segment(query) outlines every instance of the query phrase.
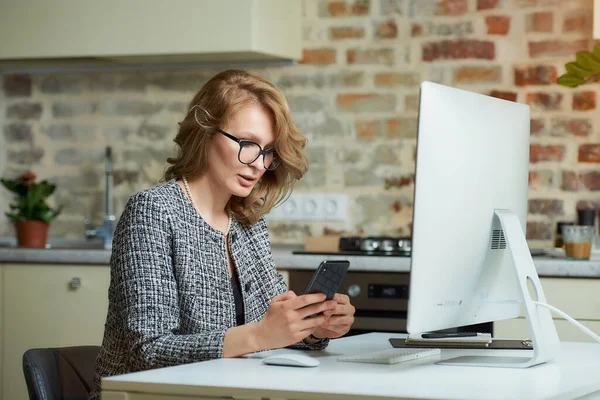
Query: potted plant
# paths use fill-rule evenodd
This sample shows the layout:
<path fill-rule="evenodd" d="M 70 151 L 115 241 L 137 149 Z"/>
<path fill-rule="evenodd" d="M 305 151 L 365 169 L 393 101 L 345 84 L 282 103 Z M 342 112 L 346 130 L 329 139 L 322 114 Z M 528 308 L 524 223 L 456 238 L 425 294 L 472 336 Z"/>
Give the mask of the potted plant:
<path fill-rule="evenodd" d="M 50 222 L 59 215 L 62 207 L 55 209 L 49 207 L 45 200 L 48 197 L 54 192 L 56 186 L 44 180 L 36 183 L 36 175 L 30 171 L 26 171 L 15 179 L 0 179 L 0 182 L 10 191 L 17 195 L 17 204 L 10 204 L 11 211 L 5 213 L 8 218 L 14 222 L 17 236 L 17 243 L 19 247 L 45 247 L 47 238 L 48 227 Z"/>
<path fill-rule="evenodd" d="M 575 61 L 565 64 L 566 73 L 558 77 L 557 83 L 563 86 L 570 87 L 576 87 L 583 84 L 600 81 L 600 44 L 596 44 L 591 52 L 589 51 L 581 51 L 577 52 Z"/>

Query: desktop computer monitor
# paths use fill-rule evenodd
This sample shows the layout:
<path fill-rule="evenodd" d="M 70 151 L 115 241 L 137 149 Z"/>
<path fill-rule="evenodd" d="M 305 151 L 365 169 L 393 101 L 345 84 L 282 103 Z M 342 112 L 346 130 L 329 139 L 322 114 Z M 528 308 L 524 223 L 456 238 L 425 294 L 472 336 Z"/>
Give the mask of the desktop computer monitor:
<path fill-rule="evenodd" d="M 439 330 L 518 317 L 523 306 L 532 335 L 534 356 L 529 359 L 506 360 L 502 357 L 491 360 L 461 360 L 468 364 L 520 367 L 534 365 L 553 358 L 558 346 L 558 337 L 548 310 L 536 307 L 532 301 L 545 299 L 525 238 L 528 185 L 530 115 L 529 106 L 430 82 L 422 82 L 420 92 L 415 179 L 411 265 L 407 328 L 410 334 Z M 527 285 L 534 287 L 534 300 Z"/>

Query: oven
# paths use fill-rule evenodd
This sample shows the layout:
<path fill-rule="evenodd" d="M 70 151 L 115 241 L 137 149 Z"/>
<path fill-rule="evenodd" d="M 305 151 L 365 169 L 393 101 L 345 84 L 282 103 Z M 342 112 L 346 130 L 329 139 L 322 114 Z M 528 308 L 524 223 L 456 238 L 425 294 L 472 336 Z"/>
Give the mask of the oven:
<path fill-rule="evenodd" d="M 348 271 L 338 291 L 348 295 L 355 308 L 355 321 L 352 328 L 351 334 L 365 333 L 375 331 L 382 332 L 406 332 L 406 321 L 408 301 L 408 295 L 409 273 L 372 272 Z M 304 293 L 314 272 L 310 270 L 289 270 L 289 281 L 290 289 L 297 293 Z"/>

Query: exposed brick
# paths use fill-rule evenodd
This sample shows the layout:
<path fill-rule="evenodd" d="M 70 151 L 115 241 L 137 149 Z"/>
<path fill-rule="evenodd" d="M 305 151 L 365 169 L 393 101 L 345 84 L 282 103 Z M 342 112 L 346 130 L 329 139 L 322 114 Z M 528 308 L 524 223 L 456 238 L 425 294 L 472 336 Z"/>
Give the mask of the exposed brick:
<path fill-rule="evenodd" d="M 592 110 L 596 109 L 596 91 L 584 91 L 582 92 L 577 92 L 573 94 L 572 106 L 573 110 L 581 111 Z"/>
<path fill-rule="evenodd" d="M 485 10 L 493 9 L 497 7 L 499 3 L 499 0 L 477 0 L 477 9 L 478 11 Z"/>
<path fill-rule="evenodd" d="M 544 170 L 540 171 L 529 171 L 529 187 L 533 189 L 548 188 L 553 187 L 554 177 L 554 172 L 550 170 Z"/>
<path fill-rule="evenodd" d="M 557 6 L 561 4 L 561 3 L 566 4 L 573 4 L 574 0 L 514 0 L 513 2 L 516 7 L 523 8 L 527 8 L 539 6 L 542 7 Z"/>
<path fill-rule="evenodd" d="M 45 152 L 43 148 L 30 148 L 30 149 L 18 151 L 9 151 L 7 156 L 7 160 L 12 163 L 24 165 L 30 165 L 39 163 L 43 157 Z"/>
<path fill-rule="evenodd" d="M 600 191 L 600 172 L 596 171 L 588 171 L 590 172 L 580 173 L 579 175 L 579 179 L 582 184 L 587 190 L 594 191 Z"/>
<path fill-rule="evenodd" d="M 576 118 L 562 118 L 561 117 L 552 119 L 550 133 L 553 136 L 569 136 L 571 135 L 581 137 L 588 137 L 591 133 L 592 129 L 592 125 L 590 119 Z"/>
<path fill-rule="evenodd" d="M 504 91 L 496 90 L 492 90 L 489 95 L 492 97 L 498 98 L 510 101 L 516 102 L 517 100 L 517 93 L 515 92 Z"/>
<path fill-rule="evenodd" d="M 379 73 L 375 75 L 375 85 L 380 86 L 408 86 L 410 87 L 419 85 L 421 81 L 420 74 L 416 73 L 409 72 L 401 73 Z"/>
<path fill-rule="evenodd" d="M 531 92 L 526 94 L 526 103 L 534 110 L 561 110 L 561 103 L 563 98 L 563 94 L 555 92 L 551 93 L 541 92 Z"/>
<path fill-rule="evenodd" d="M 557 71 L 556 67 L 549 65 L 534 65 L 536 66 L 518 67 L 514 68 L 514 82 L 516 86 L 541 85 L 555 84 L 557 77 Z"/>
<path fill-rule="evenodd" d="M 405 111 L 418 111 L 419 107 L 419 97 L 418 93 L 413 95 L 406 95 L 405 98 Z"/>
<path fill-rule="evenodd" d="M 394 20 L 390 20 L 382 22 L 375 23 L 374 29 L 375 37 L 381 39 L 385 39 L 396 38 L 398 35 L 398 28 Z"/>
<path fill-rule="evenodd" d="M 411 31 L 411 35 L 412 37 L 425 36 L 425 28 L 424 24 L 412 24 Z"/>
<path fill-rule="evenodd" d="M 361 150 L 349 149 L 339 149 L 336 155 L 337 161 L 343 164 L 356 164 L 360 162 L 362 158 L 363 154 Z"/>
<path fill-rule="evenodd" d="M 134 116 L 153 115 L 162 109 L 164 105 L 162 104 L 139 100 L 118 100 L 116 101 L 106 101 L 102 107 L 102 113 L 106 115 L 123 116 L 129 115 Z"/>
<path fill-rule="evenodd" d="M 380 121 L 374 120 L 376 121 L 356 121 L 355 124 L 356 138 L 371 138 L 379 136 L 380 126 Z"/>
<path fill-rule="evenodd" d="M 474 33 L 473 21 L 445 22 L 439 22 L 425 21 L 427 22 L 413 23 L 411 26 L 411 36 L 416 37 L 421 36 L 446 36 L 463 37 L 468 35 Z"/>
<path fill-rule="evenodd" d="M 329 48 L 320 48 L 318 49 L 303 49 L 303 55 L 300 63 L 307 64 L 321 64 L 319 65 L 327 64 L 331 64 L 335 63 L 336 59 L 336 50 Z"/>
<path fill-rule="evenodd" d="M 467 14 L 468 8 L 468 0 L 410 0 L 409 7 L 409 15 L 412 17 L 448 16 L 454 16 Z"/>
<path fill-rule="evenodd" d="M 531 58 L 548 57 L 571 56 L 578 51 L 588 49 L 589 43 L 589 39 L 580 39 L 576 40 L 553 40 L 531 41 L 528 43 L 529 55 Z"/>
<path fill-rule="evenodd" d="M 94 114 L 97 111 L 98 107 L 97 103 L 93 102 L 84 102 L 81 101 L 77 102 L 57 102 L 52 105 L 52 113 L 54 117 L 71 117 Z"/>
<path fill-rule="evenodd" d="M 415 176 L 412 175 L 408 176 L 402 176 L 389 178 L 385 178 L 384 181 L 384 190 L 388 190 L 392 188 L 396 188 L 397 189 L 412 185 L 414 182 L 414 177 Z"/>
<path fill-rule="evenodd" d="M 541 135 L 545 133 L 545 121 L 542 119 L 531 119 L 530 124 L 530 134 L 535 135 Z"/>
<path fill-rule="evenodd" d="M 577 173 L 572 171 L 563 171 L 561 188 L 563 191 L 574 192 L 586 190 L 595 191 L 600 191 L 600 172 L 594 171 L 581 172 Z"/>
<path fill-rule="evenodd" d="M 118 186 L 124 183 L 130 185 L 134 184 L 138 182 L 140 177 L 140 171 L 132 171 L 121 169 L 117 169 L 113 171 L 114 177 L 114 186 Z"/>
<path fill-rule="evenodd" d="M 31 125 L 22 123 L 16 123 L 14 124 L 9 124 L 4 126 L 4 136 L 7 142 L 30 142 L 33 140 L 33 136 L 32 129 Z"/>
<path fill-rule="evenodd" d="M 561 190 L 571 192 L 578 191 L 579 187 L 578 177 L 576 173 L 571 171 L 563 171 L 561 179 Z"/>
<path fill-rule="evenodd" d="M 564 146 L 558 145 L 548 145 L 530 144 L 530 162 L 533 163 L 548 161 L 562 161 L 564 157 L 565 150 Z"/>
<path fill-rule="evenodd" d="M 550 216 L 557 216 L 564 215 L 564 204 L 563 200 L 551 199 L 530 199 L 528 202 L 528 213 L 533 214 L 540 214 Z"/>
<path fill-rule="evenodd" d="M 591 35 L 593 28 L 593 10 L 589 9 L 587 10 L 576 10 L 567 12 L 564 17 L 563 26 L 563 32 L 567 33 L 576 32 L 582 33 L 587 35 Z"/>
<path fill-rule="evenodd" d="M 381 0 L 381 4 L 380 8 L 381 14 L 386 16 L 392 14 L 405 15 L 404 8 L 405 0 Z"/>
<path fill-rule="evenodd" d="M 511 18 L 507 16 L 485 16 L 485 22 L 487 26 L 487 33 L 497 35 L 505 35 L 509 32 L 510 28 Z"/>
<path fill-rule="evenodd" d="M 600 163 L 600 144 L 581 144 L 578 149 L 578 162 L 593 163 Z"/>
<path fill-rule="evenodd" d="M 417 134 L 417 118 L 393 118 L 389 119 L 385 122 L 385 136 L 393 138 L 416 138 Z"/>
<path fill-rule="evenodd" d="M 5 75 L 3 79 L 3 88 L 6 98 L 21 97 L 27 97 L 31 96 L 32 90 L 32 81 L 30 75 L 16 74 L 9 75 Z"/>
<path fill-rule="evenodd" d="M 42 105 L 39 103 L 20 103 L 16 104 L 13 104 L 7 107 L 6 112 L 6 118 L 14 118 L 24 120 L 32 119 L 39 120 L 42 112 Z"/>
<path fill-rule="evenodd" d="M 62 74 L 60 75 L 49 75 L 42 79 L 39 86 L 40 92 L 48 94 L 78 94 L 83 92 L 86 87 L 87 80 L 80 75 Z"/>
<path fill-rule="evenodd" d="M 339 0 L 329 1 L 331 0 L 321 0 L 319 14 L 322 17 L 335 17 L 358 16 L 367 15 L 369 12 L 370 0 L 357 0 L 353 1 Z"/>
<path fill-rule="evenodd" d="M 331 27 L 329 32 L 332 39 L 353 39 L 360 38 L 364 37 L 365 33 L 365 29 L 362 27 L 357 27 L 345 26 L 343 27 Z"/>
<path fill-rule="evenodd" d="M 599 210 L 600 208 L 600 201 L 588 200 L 579 200 L 576 205 L 576 209 L 592 209 Z"/>
<path fill-rule="evenodd" d="M 377 165 L 394 165 L 398 166 L 403 163 L 402 159 L 402 155 L 400 154 L 401 148 L 398 146 L 392 146 L 384 143 L 376 146 L 372 154 L 375 154 L 377 159 Z"/>
<path fill-rule="evenodd" d="M 364 65 L 367 64 L 373 64 L 394 65 L 394 48 L 381 48 L 379 49 L 351 49 L 347 50 L 347 62 L 349 65 L 358 64 Z"/>
<path fill-rule="evenodd" d="M 143 122 L 136 130 L 136 135 L 141 138 L 145 139 L 146 141 L 150 143 L 162 140 L 166 138 L 171 134 L 172 128 L 167 125 L 154 124 L 146 122 Z"/>
<path fill-rule="evenodd" d="M 337 95 L 336 100 L 339 109 L 348 111 L 361 112 L 386 111 L 394 111 L 396 104 L 396 99 L 394 95 L 388 94 L 366 93 L 346 93 Z"/>
<path fill-rule="evenodd" d="M 282 74 L 277 82 L 278 86 L 283 89 L 289 89 L 298 87 L 305 88 L 334 88 L 350 86 L 358 86 L 362 84 L 364 79 L 364 72 L 360 71 L 339 70 L 331 71 L 324 71 L 320 70 L 313 74 L 303 74 L 300 71 Z"/>
<path fill-rule="evenodd" d="M 501 67 L 497 66 L 483 67 L 485 66 L 467 66 L 459 68 L 455 71 L 455 83 L 468 83 L 491 82 L 500 82 L 502 74 Z"/>
<path fill-rule="evenodd" d="M 553 32 L 553 20 L 554 12 L 537 12 L 526 15 L 526 28 L 525 28 L 527 32 L 532 32 L 549 33 Z"/>
<path fill-rule="evenodd" d="M 552 224 L 548 222 L 534 221 L 527 221 L 526 228 L 526 240 L 551 240 L 553 236 Z"/>
<path fill-rule="evenodd" d="M 433 61 L 441 59 L 466 59 L 470 58 L 491 60 L 495 59 L 495 46 L 493 42 L 489 41 L 473 40 L 466 39 L 453 41 L 447 40 L 436 42 L 423 43 L 422 48 L 422 61 Z"/>

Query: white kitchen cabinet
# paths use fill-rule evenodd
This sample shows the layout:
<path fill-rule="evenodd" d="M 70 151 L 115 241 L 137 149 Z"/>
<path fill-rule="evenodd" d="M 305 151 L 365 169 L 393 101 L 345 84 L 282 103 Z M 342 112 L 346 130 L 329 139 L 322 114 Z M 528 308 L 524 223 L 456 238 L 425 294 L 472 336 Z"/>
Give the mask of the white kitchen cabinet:
<path fill-rule="evenodd" d="M 28 65 L 35 62 L 52 61 L 65 63 L 90 65 L 94 62 L 141 63 L 164 62 L 170 63 L 187 62 L 284 61 L 301 59 L 301 0 L 179 0 L 175 1 L 155 0 L 105 0 L 101 1 L 85 0 L 71 1 L 65 4 L 64 0 L 3 0 L 0 16 L 0 64 L 11 66 L 10 62 Z"/>
<path fill-rule="evenodd" d="M 577 320 L 597 334 L 600 334 L 600 298 L 598 294 L 600 290 L 600 279 L 568 278 L 557 278 L 541 277 L 541 283 L 548 303 L 564 312 Z M 523 312 L 520 317 L 515 319 L 494 322 L 494 336 L 501 338 L 524 338 L 530 335 Z M 561 341 L 576 341 L 593 342 L 593 339 L 561 317 L 553 314 L 554 322 Z"/>
<path fill-rule="evenodd" d="M 28 399 L 22 368 L 22 356 L 27 349 L 34 348 L 57 347 L 83 345 L 101 345 L 108 303 L 109 266 L 28 264 L 5 264 L 2 268 L 2 325 L 3 329 L 2 344 L 2 392 L 4 400 L 13 400 Z"/>

